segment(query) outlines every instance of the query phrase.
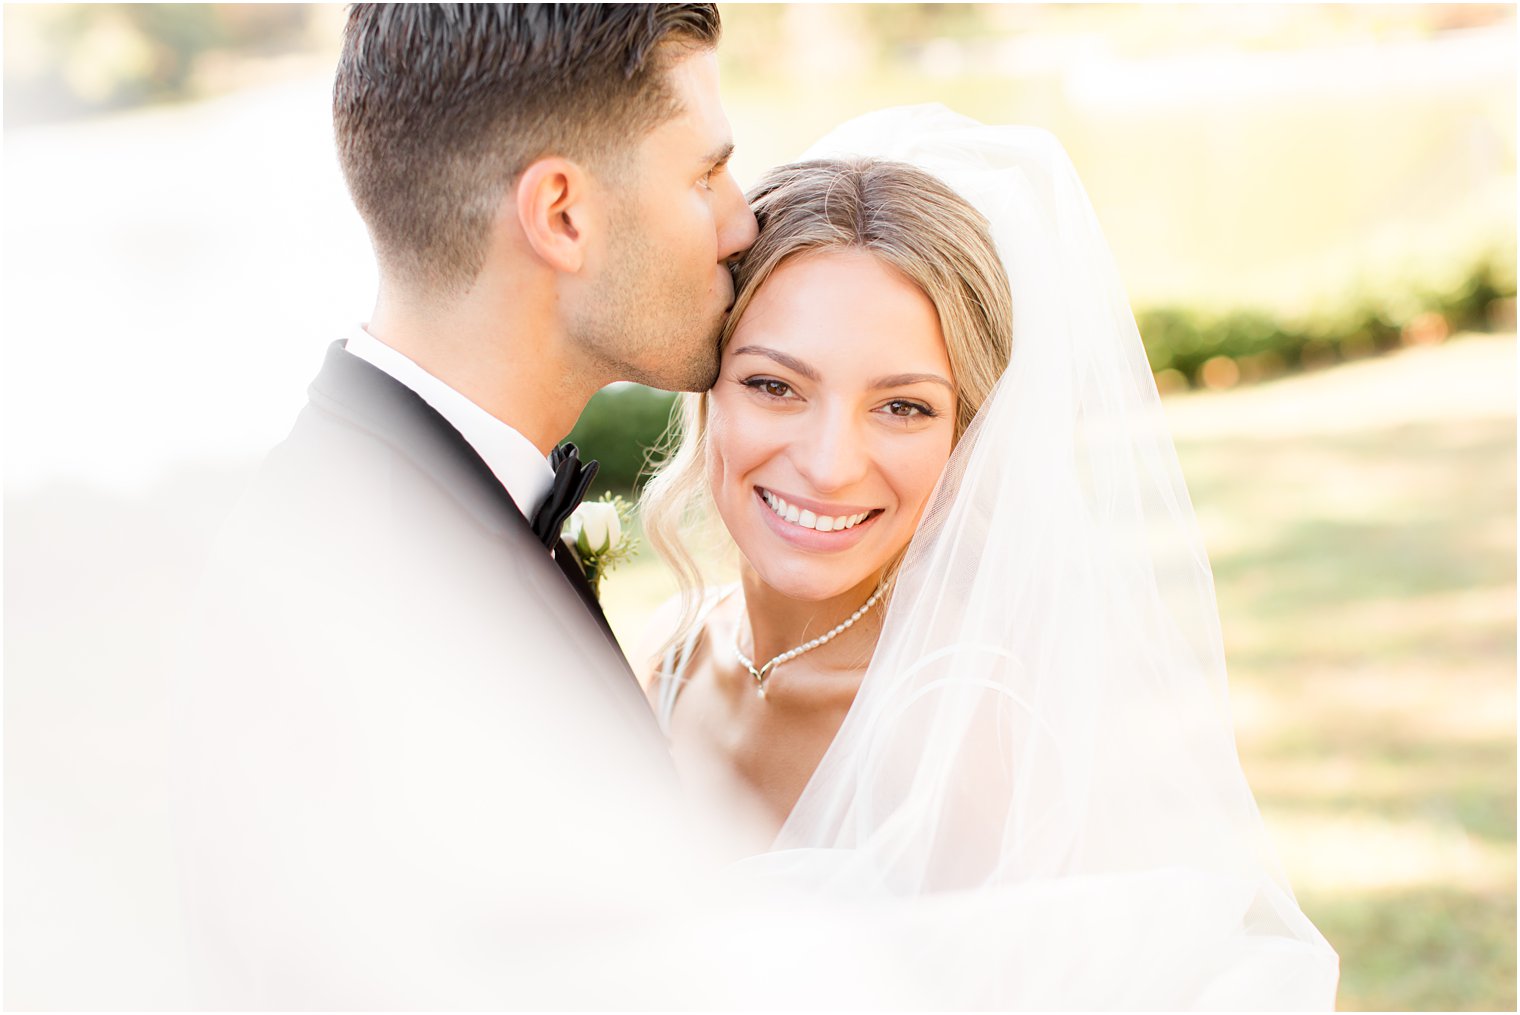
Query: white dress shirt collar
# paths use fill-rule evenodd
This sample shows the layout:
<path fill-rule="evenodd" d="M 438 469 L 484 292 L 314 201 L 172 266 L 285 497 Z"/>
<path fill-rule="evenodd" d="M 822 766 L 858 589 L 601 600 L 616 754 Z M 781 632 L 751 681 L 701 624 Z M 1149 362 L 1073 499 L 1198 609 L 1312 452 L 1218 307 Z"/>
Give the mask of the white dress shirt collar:
<path fill-rule="evenodd" d="M 480 407 L 406 356 L 385 344 L 359 325 L 346 337 L 345 350 L 378 368 L 413 391 L 454 427 L 487 465 L 527 518 L 531 519 L 552 484 L 553 471 L 548 461 L 526 437 Z"/>

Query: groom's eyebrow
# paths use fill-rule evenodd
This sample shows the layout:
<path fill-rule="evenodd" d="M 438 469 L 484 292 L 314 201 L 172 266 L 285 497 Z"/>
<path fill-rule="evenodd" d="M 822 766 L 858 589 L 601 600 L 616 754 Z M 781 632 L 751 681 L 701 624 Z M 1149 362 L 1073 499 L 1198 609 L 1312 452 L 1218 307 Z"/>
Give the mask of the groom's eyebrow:
<path fill-rule="evenodd" d="M 725 142 L 704 156 L 701 161 L 702 165 L 716 166 L 724 164 L 729 160 L 735 149 L 734 142 L 730 140 Z"/>

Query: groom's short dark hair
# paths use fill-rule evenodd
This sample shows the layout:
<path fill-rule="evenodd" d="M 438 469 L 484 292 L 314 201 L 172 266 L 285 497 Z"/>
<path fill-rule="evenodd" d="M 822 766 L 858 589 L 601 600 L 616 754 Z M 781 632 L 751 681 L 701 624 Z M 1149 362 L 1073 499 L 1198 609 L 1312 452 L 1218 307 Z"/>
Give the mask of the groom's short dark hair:
<path fill-rule="evenodd" d="M 466 289 L 482 267 L 490 221 L 510 183 L 536 159 L 557 154 L 613 174 L 644 135 L 680 111 L 665 72 L 679 51 L 663 42 L 708 49 L 717 45 L 721 22 L 715 4 L 358 4 L 351 6 L 334 88 L 334 119 L 340 163 L 357 208 L 367 224 L 383 268 L 430 292 Z"/>

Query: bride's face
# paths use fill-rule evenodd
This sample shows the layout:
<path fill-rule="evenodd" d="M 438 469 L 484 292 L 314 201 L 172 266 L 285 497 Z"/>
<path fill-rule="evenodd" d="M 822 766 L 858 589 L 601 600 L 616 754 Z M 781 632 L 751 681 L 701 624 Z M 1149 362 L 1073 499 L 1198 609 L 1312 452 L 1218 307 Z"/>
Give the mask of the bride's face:
<path fill-rule="evenodd" d="M 709 408 L 709 476 L 717 508 L 742 554 L 766 584 L 795 599 L 820 600 L 843 594 L 874 576 L 908 543 L 952 448 L 956 403 L 946 346 L 933 303 L 914 285 L 866 251 L 836 250 L 800 256 L 781 264 L 755 293 L 724 352 Z"/>

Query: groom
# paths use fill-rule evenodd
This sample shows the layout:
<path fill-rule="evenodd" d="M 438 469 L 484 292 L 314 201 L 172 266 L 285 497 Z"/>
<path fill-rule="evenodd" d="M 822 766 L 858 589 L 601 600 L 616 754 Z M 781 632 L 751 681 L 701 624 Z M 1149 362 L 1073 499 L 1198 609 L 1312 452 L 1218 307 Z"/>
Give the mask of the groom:
<path fill-rule="evenodd" d="M 704 391 L 715 380 L 717 334 L 734 292 L 726 262 L 753 242 L 756 222 L 727 168 L 732 136 L 719 100 L 716 56 L 720 20 L 712 4 L 618 5 L 357 5 L 351 13 L 335 87 L 334 118 L 341 166 L 374 245 L 382 279 L 371 320 L 332 347 L 312 394 L 348 405 L 405 387 L 410 411 L 383 411 L 377 437 L 404 423 L 454 445 L 462 459 L 477 458 L 490 472 L 489 493 L 502 499 L 513 540 L 531 530 L 609 640 L 612 634 L 572 554 L 559 540 L 560 526 L 595 471 L 554 450 L 596 391 L 612 381 L 633 381 L 669 390 Z M 525 544 L 513 551 L 538 567 L 544 554 Z"/>
<path fill-rule="evenodd" d="M 180 707 L 178 834 L 198 1002 L 241 1007 L 472 1007 L 596 1000 L 580 979 L 553 965 L 591 925 L 638 926 L 644 891 L 656 892 L 679 816 L 663 746 L 634 679 L 558 528 L 591 477 L 573 455 L 554 448 L 598 388 L 621 379 L 677 390 L 705 390 L 716 379 L 716 336 L 734 294 L 726 263 L 753 242 L 757 225 L 726 165 L 733 146 L 717 90 L 718 13 L 712 4 L 355 5 L 350 13 L 333 97 L 339 162 L 377 253 L 381 289 L 369 320 L 332 345 L 288 440 L 273 452 L 226 530 L 197 612 Z"/>

